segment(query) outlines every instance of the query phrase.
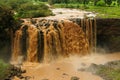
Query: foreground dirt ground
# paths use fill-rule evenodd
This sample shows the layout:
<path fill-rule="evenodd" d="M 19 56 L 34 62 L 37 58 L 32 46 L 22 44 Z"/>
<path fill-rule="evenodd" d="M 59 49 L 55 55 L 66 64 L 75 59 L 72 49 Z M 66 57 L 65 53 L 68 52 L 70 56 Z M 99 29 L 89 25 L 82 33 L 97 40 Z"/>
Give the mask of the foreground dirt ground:
<path fill-rule="evenodd" d="M 31 63 L 25 62 L 22 67 L 24 69 L 26 69 L 27 73 L 24 74 L 24 76 L 29 76 L 29 79 L 27 80 L 71 80 L 72 77 L 78 77 L 79 79 L 80 80 L 103 80 L 102 78 L 89 72 L 81 71 L 80 70 L 80 69 L 85 68 L 87 68 L 91 63 L 100 64 L 105 64 L 107 62 L 111 61 L 120 60 L 120 53 L 115 53 L 111 54 L 93 54 L 81 57 L 76 56 L 72 56 L 68 58 L 62 59 L 64 58 L 59 59 L 58 61 L 54 61 L 48 64 L 46 63 L 42 64 L 44 63 L 39 64 L 41 63 Z M 20 80 L 16 78 L 15 80 Z"/>

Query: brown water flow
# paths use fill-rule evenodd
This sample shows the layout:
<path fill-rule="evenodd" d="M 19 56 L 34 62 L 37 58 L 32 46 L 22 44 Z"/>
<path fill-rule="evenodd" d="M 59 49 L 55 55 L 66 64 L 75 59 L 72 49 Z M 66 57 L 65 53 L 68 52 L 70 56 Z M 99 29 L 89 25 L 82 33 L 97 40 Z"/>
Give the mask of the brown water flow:
<path fill-rule="evenodd" d="M 85 19 L 80 19 L 80 21 L 79 25 L 81 25 L 81 27 L 85 34 L 86 38 L 87 40 L 88 38 L 89 51 L 90 53 L 93 52 L 95 53 L 96 51 L 96 30 L 97 32 L 96 27 L 96 20 L 95 19 L 87 18 L 83 18 Z"/>
<path fill-rule="evenodd" d="M 59 20 L 61 21 L 55 20 L 37 19 L 27 19 L 29 20 L 25 20 L 20 29 L 15 32 L 14 41 L 13 47 L 12 60 L 17 60 L 19 56 L 24 56 L 25 60 L 31 62 L 49 62 L 54 61 L 54 60 L 59 58 L 60 57 L 67 57 L 71 55 L 79 55 L 81 56 L 89 53 L 89 51 L 96 43 L 93 44 L 93 41 L 95 41 L 95 34 L 94 36 L 93 29 L 95 33 L 95 29 L 92 27 L 94 24 L 92 23 L 95 23 L 95 20 L 91 20 L 87 19 L 81 20 L 81 27 L 75 23 L 71 22 L 73 21 L 65 20 Z M 95 28 L 95 26 L 93 27 Z"/>

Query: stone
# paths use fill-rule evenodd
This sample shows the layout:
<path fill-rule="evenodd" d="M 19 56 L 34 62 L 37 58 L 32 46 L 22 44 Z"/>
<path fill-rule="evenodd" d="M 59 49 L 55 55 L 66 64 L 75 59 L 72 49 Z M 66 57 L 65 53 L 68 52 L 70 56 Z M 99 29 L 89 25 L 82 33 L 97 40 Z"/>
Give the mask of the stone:
<path fill-rule="evenodd" d="M 70 78 L 72 79 L 70 80 L 79 80 L 80 78 L 76 76 L 74 76 Z"/>

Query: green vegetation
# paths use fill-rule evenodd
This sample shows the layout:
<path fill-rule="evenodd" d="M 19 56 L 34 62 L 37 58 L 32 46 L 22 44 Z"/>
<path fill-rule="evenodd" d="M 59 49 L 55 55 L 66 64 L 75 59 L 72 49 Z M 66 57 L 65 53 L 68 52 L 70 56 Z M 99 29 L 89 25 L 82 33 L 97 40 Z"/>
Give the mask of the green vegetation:
<path fill-rule="evenodd" d="M 95 4 L 98 6 L 105 6 L 106 5 L 104 1 L 102 0 L 99 1 Z"/>
<path fill-rule="evenodd" d="M 108 18 L 120 18 L 120 9 L 119 11 L 120 5 L 119 7 L 120 3 L 120 0 L 34 0 L 28 1 L 30 0 L 1 0 L 0 2 L 0 6 L 6 6 L 11 9 L 12 9 L 14 13 L 14 17 L 17 18 L 25 18 L 40 17 L 46 16 L 53 15 L 53 14 L 49 8 L 46 4 L 48 3 L 54 7 L 69 8 L 75 8 L 85 10 L 92 11 L 98 13 L 97 17 Z"/>
<path fill-rule="evenodd" d="M 49 9 L 48 6 L 44 5 L 46 4 L 40 3 L 38 4 L 34 4 L 31 2 L 27 3 L 25 3 L 21 5 L 19 9 L 16 11 L 19 13 L 16 13 L 17 16 L 22 17 L 26 17 L 30 18 L 35 17 L 33 18 L 38 17 L 42 17 L 52 15 L 52 13 Z"/>
<path fill-rule="evenodd" d="M 120 80 L 120 60 L 117 61 L 112 61 L 107 63 L 103 65 L 102 64 L 98 65 L 93 63 L 93 65 L 92 63 L 90 67 L 89 65 L 89 68 L 85 70 L 88 71 L 92 72 L 92 73 L 97 75 L 101 77 L 105 80 Z"/>
<path fill-rule="evenodd" d="M 0 7 L 7 7 L 11 9 L 14 13 L 14 17 L 17 18 L 25 18 L 40 17 L 52 15 L 52 13 L 48 6 L 44 3 L 40 1 L 28 0 L 1 0 L 0 3 Z"/>
<path fill-rule="evenodd" d="M 9 71 L 8 69 L 10 65 L 1 60 L 0 61 L 0 80 L 5 80 L 6 76 L 10 75 L 9 74 L 8 75 Z"/>
<path fill-rule="evenodd" d="M 107 7 L 93 6 L 89 6 L 89 8 L 84 10 L 91 11 L 98 13 L 97 16 L 97 17 L 106 18 L 120 18 L 120 7 Z"/>
<path fill-rule="evenodd" d="M 106 80 L 120 80 L 120 67 L 119 69 L 120 65 L 120 61 L 111 61 L 113 62 L 109 62 L 102 66 L 99 66 L 98 64 L 98 71 L 95 73 L 97 74 L 104 78 Z"/>
<path fill-rule="evenodd" d="M 107 67 L 101 67 L 97 73 L 97 74 L 101 76 L 106 80 L 120 80 L 120 69 L 116 69 Z"/>
<path fill-rule="evenodd" d="M 69 8 L 75 8 L 84 10 L 89 11 L 91 11 L 97 13 L 97 17 L 104 18 L 120 18 L 120 5 L 119 7 L 120 3 L 120 0 L 88 0 L 90 1 L 85 0 L 88 2 L 84 2 L 84 0 L 73 0 L 75 1 L 71 0 L 67 3 L 69 4 L 65 4 L 64 2 L 58 3 L 54 3 L 53 7 L 54 5 L 54 7 Z"/>
<path fill-rule="evenodd" d="M 97 17 L 102 18 L 120 18 L 120 7 L 119 6 L 115 6 L 109 7 L 104 5 L 106 4 L 102 1 L 103 2 L 98 2 L 97 5 L 99 6 L 91 6 L 93 5 L 84 6 L 81 4 L 73 4 L 71 3 L 67 5 L 63 4 L 57 4 L 53 5 L 56 7 L 67 8 L 75 8 L 84 10 L 89 11 L 93 11 L 91 12 L 97 13 Z"/>
<path fill-rule="evenodd" d="M 13 80 L 13 79 L 15 76 L 19 78 L 19 80 L 25 79 L 24 80 L 28 77 L 26 75 L 25 77 L 21 74 L 26 73 L 26 70 L 23 70 L 19 67 L 14 67 L 16 66 L 3 62 L 5 61 L 0 60 L 0 80 Z"/>
<path fill-rule="evenodd" d="M 13 18 L 14 14 L 13 11 L 9 8 L 3 6 L 1 7 L 0 8 L 0 31 L 3 30 L 7 29 L 5 28 L 10 28 L 8 29 L 13 28 L 12 26 L 14 25 L 15 21 L 14 16 Z"/>
<path fill-rule="evenodd" d="M 104 0 L 107 5 L 110 6 L 112 4 L 112 0 Z"/>

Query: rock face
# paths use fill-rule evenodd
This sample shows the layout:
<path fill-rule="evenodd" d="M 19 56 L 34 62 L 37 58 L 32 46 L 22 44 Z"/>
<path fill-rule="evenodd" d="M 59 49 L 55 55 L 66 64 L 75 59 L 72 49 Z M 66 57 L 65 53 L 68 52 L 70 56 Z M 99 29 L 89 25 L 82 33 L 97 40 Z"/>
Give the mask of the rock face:
<path fill-rule="evenodd" d="M 96 19 L 97 29 L 97 45 L 108 50 L 109 52 L 113 52 L 120 51 L 120 44 L 119 46 L 120 42 L 120 19 Z"/>
<path fill-rule="evenodd" d="M 102 47 L 103 48 L 107 51 L 111 52 L 115 52 L 120 51 L 120 44 L 119 46 L 120 42 L 120 19 L 110 19 L 112 18 L 105 19 L 100 18 L 96 19 L 97 32 L 96 30 L 97 37 L 96 44 L 97 42 L 97 47 Z M 84 20 L 77 18 L 73 18 L 75 19 L 69 19 L 72 21 L 78 24 L 78 25 L 83 26 L 83 27 L 91 23 L 89 23 Z M 84 33 L 85 32 L 84 27 L 83 29 Z"/>

